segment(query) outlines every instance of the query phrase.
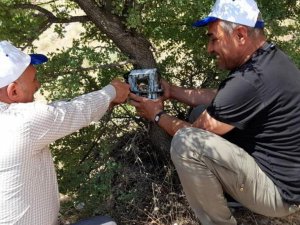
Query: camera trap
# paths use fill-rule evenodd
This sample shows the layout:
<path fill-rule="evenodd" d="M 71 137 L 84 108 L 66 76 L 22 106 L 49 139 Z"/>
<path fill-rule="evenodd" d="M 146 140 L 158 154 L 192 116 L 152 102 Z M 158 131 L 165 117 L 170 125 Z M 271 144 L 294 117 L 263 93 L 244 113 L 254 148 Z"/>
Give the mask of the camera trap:
<path fill-rule="evenodd" d="M 146 97 L 150 99 L 156 99 L 161 95 L 162 91 L 161 87 L 160 87 L 158 74 L 156 68 L 152 69 L 143 69 L 133 70 L 129 73 L 128 78 L 128 82 L 130 85 L 131 92 L 132 92 L 140 96 Z"/>

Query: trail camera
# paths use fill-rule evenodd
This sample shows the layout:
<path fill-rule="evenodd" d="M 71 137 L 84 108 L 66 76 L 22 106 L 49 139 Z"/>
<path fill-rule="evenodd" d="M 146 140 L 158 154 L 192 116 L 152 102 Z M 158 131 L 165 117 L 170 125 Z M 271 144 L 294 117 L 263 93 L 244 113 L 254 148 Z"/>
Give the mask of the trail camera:
<path fill-rule="evenodd" d="M 130 85 L 131 92 L 135 93 L 137 95 L 149 98 L 150 99 L 156 99 L 161 95 L 162 91 L 161 87 L 160 87 L 158 74 L 156 68 L 152 69 L 145 69 L 133 70 L 129 73 L 128 78 L 128 82 Z"/>

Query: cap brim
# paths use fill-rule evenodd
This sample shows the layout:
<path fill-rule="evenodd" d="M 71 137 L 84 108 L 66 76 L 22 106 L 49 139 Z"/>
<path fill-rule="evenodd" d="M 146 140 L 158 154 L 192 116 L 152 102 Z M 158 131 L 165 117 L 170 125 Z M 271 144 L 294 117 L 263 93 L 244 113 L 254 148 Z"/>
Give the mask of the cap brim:
<path fill-rule="evenodd" d="M 48 61 L 48 59 L 45 55 L 41 54 L 29 54 L 31 58 L 31 60 L 30 64 L 37 65 L 44 63 Z"/>
<path fill-rule="evenodd" d="M 200 27 L 207 26 L 209 23 L 214 22 L 218 20 L 218 18 L 214 17 L 207 17 L 201 20 L 199 20 L 193 23 L 193 27 Z M 264 21 L 257 21 L 254 27 L 257 28 L 263 29 L 264 27 Z"/>
<path fill-rule="evenodd" d="M 212 22 L 214 22 L 218 20 L 218 18 L 214 17 L 209 17 L 211 16 L 207 17 L 201 20 L 199 20 L 193 23 L 193 27 L 202 27 L 207 25 Z"/>
<path fill-rule="evenodd" d="M 258 20 L 255 25 L 254 27 L 257 28 L 263 29 L 264 27 L 264 21 L 260 21 Z"/>

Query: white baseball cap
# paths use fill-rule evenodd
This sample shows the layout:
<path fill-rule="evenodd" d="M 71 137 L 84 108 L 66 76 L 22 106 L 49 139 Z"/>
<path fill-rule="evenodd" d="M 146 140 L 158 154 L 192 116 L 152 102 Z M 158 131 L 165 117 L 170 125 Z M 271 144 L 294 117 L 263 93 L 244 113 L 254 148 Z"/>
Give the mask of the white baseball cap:
<path fill-rule="evenodd" d="M 260 11 L 259 10 L 257 4 L 254 0 L 217 0 L 210 13 L 207 17 L 201 20 L 196 21 L 192 26 L 199 27 L 206 26 L 206 25 L 219 19 L 239 24 L 262 29 L 264 26 L 264 21 L 258 19 Z"/>
<path fill-rule="evenodd" d="M 7 41 L 1 41 L 0 44 L 0 88 L 5 87 L 19 78 L 30 64 L 36 65 L 44 63 L 44 62 L 48 61 L 48 59 L 45 55 L 39 54 L 29 54 L 29 55 L 23 52 L 17 48 Z"/>

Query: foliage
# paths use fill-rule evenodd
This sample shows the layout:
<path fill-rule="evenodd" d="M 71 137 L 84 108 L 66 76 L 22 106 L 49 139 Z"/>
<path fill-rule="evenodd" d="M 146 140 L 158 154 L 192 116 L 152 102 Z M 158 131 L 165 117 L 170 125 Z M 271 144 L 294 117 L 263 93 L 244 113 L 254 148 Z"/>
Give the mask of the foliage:
<path fill-rule="evenodd" d="M 74 219 L 70 215 L 82 216 L 110 213 L 122 224 L 168 224 L 176 222 L 182 224 L 196 224 L 197 222 L 187 205 L 178 179 L 170 161 L 168 152 L 158 152 L 151 144 L 148 134 L 148 123 L 134 116 L 133 108 L 123 105 L 110 112 L 100 121 L 69 136 L 54 143 L 51 147 L 57 169 L 60 191 L 72 198 L 62 206 L 62 220 L 69 218 Z M 97 25 L 90 15 L 86 16 L 75 0 L 0 0 L 0 40 L 7 39 L 30 52 L 36 49 L 35 43 L 46 30 L 53 29 L 61 39 L 68 34 L 67 27 L 70 23 L 80 23 L 84 29 L 74 40 L 71 47 L 64 47 L 58 42 L 49 44 L 53 46 L 53 51 L 48 53 L 50 60 L 45 66 L 39 68 L 39 78 L 43 83 L 42 92 L 49 101 L 72 98 L 80 94 L 96 90 L 106 85 L 115 77 L 121 76 L 136 65 L 132 62 L 134 53 L 140 50 L 137 46 L 132 48 L 132 52 L 125 51 L 117 41 Z M 131 37 L 138 36 L 140 40 L 148 40 L 152 44 L 147 54 L 153 56 L 163 77 L 179 85 L 189 87 L 216 87 L 221 79 L 226 76 L 224 72 L 216 70 L 212 60 L 206 52 L 205 29 L 193 29 L 190 24 L 208 14 L 213 1 L 209 0 L 95 0 L 86 0 L 93 3 L 102 14 L 115 16 L 110 21 L 119 20 L 123 26 L 125 34 Z M 268 37 L 280 46 L 300 66 L 299 48 L 300 44 L 300 4 L 298 0 L 280 1 L 258 0 L 267 28 Z M 185 119 L 189 110 L 183 105 L 171 101 L 166 107 L 173 114 Z"/>

